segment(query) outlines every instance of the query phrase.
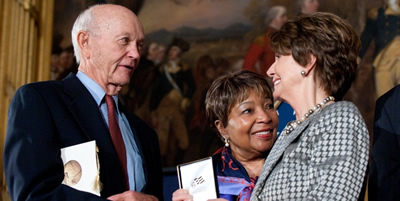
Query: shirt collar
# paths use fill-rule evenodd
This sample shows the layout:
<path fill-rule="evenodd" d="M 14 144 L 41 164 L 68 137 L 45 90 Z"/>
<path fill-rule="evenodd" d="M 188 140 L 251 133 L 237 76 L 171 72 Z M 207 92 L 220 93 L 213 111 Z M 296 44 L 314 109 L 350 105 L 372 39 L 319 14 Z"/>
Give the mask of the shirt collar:
<path fill-rule="evenodd" d="M 96 82 L 84 73 L 80 71 L 78 71 L 76 75 L 78 78 L 89 91 L 99 107 L 102 103 L 102 101 L 106 93 L 105 92 L 101 86 Z M 116 103 L 118 103 L 118 97 L 119 96 L 115 95 L 113 96 L 112 96 L 115 102 Z M 119 111 L 118 105 L 119 104 L 115 104 L 117 108 L 117 111 Z"/>

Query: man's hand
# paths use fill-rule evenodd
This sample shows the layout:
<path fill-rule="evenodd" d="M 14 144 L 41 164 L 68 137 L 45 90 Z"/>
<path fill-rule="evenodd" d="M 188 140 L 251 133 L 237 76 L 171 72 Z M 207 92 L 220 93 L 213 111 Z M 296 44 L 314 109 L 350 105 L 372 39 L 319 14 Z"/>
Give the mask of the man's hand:
<path fill-rule="evenodd" d="M 158 201 L 158 200 L 155 196 L 149 195 L 143 193 L 132 191 L 125 191 L 125 192 L 108 197 L 107 199 L 115 201 Z"/>

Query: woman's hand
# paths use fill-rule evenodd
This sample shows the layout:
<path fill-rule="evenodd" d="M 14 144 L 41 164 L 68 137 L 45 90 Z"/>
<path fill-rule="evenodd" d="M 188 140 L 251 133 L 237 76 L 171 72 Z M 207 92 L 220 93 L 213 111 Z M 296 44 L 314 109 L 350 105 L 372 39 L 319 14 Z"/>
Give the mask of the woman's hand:
<path fill-rule="evenodd" d="M 189 191 L 185 189 L 179 189 L 175 191 L 172 195 L 172 201 L 193 201 L 193 196 L 189 194 Z"/>

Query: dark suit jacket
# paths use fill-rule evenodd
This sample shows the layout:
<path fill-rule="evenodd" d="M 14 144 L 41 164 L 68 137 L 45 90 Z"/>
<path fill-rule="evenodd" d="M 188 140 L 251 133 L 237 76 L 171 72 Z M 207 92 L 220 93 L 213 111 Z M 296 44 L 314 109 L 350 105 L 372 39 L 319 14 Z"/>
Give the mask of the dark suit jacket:
<path fill-rule="evenodd" d="M 376 103 L 375 113 L 374 136 L 372 151 L 368 194 L 369 196 L 369 200 L 386 200 L 384 201 L 397 200 L 400 198 L 400 85 L 398 85 L 378 99 Z"/>
<path fill-rule="evenodd" d="M 4 153 L 4 169 L 9 192 L 12 200 L 103 200 L 107 197 L 124 191 L 123 175 L 118 160 L 117 154 L 113 146 L 109 132 L 97 105 L 89 92 L 75 75 L 71 74 L 62 81 L 50 81 L 27 84 L 18 89 L 10 105 L 8 123 Z M 69 146 L 89 141 L 95 140 L 99 150 L 98 154 L 100 163 L 100 179 L 103 185 L 100 198 L 89 193 L 82 192 L 61 184 L 64 177 L 62 160 L 60 156 L 60 149 Z M 162 200 L 162 174 L 160 160 L 158 140 L 156 133 L 140 119 L 120 106 L 120 110 L 126 115 L 134 134 L 135 139 L 143 159 L 146 183 L 143 192 L 154 195 Z"/>

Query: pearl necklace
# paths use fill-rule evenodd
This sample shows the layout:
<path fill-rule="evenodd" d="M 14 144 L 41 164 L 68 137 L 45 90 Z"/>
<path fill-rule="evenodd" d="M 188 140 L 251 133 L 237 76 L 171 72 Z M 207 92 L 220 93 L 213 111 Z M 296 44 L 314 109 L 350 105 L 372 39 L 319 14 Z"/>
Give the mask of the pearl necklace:
<path fill-rule="evenodd" d="M 315 112 L 319 110 L 325 105 L 331 101 L 333 101 L 335 100 L 333 96 L 329 96 L 326 98 L 320 103 L 315 106 L 311 109 L 300 119 L 295 121 L 291 121 L 285 128 L 283 132 L 286 135 L 290 134 L 293 130 L 297 127 L 308 118 Z"/>

